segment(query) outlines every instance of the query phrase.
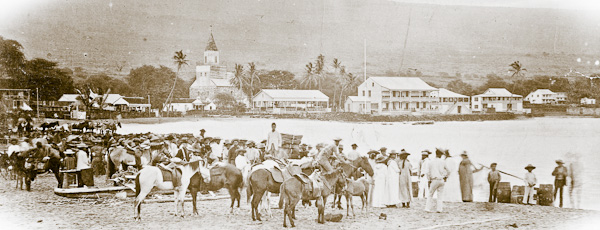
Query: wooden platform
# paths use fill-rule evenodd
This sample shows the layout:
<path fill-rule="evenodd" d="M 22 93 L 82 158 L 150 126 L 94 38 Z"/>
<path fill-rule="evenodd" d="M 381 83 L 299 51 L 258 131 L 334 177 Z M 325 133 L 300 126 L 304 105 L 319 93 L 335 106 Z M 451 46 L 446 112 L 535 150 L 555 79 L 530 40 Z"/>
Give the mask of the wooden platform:
<path fill-rule="evenodd" d="M 123 191 L 127 191 L 133 193 L 133 192 L 129 187 L 123 186 L 113 186 L 115 187 L 97 188 L 55 188 L 53 192 L 57 195 L 70 198 L 94 198 L 105 197 L 108 195 L 113 196 L 117 193 Z"/>

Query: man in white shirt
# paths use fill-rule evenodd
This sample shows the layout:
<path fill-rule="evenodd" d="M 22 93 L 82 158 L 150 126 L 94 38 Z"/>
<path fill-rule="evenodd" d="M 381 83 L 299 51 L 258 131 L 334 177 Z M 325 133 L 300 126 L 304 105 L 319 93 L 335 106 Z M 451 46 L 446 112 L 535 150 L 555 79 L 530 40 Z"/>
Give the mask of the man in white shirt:
<path fill-rule="evenodd" d="M 10 144 L 7 150 L 7 154 L 9 158 L 10 158 L 12 154 L 17 154 L 21 152 L 21 148 L 18 144 L 18 140 L 13 138 L 13 139 L 10 140 Z"/>
<path fill-rule="evenodd" d="M 357 145 L 355 142 L 353 145 L 352 143 L 352 150 L 347 153 L 346 157 L 351 161 L 353 161 L 360 157 L 360 155 L 357 150 L 356 150 L 358 146 Z"/>
<path fill-rule="evenodd" d="M 214 162 L 218 161 L 220 157 L 222 157 L 223 146 L 222 146 L 220 142 L 221 142 L 220 138 L 217 137 L 213 139 L 210 144 L 211 154 L 210 152 L 210 157 L 212 160 L 212 162 Z"/>
<path fill-rule="evenodd" d="M 248 145 L 248 147 L 246 151 L 246 157 L 251 165 L 252 164 L 257 163 L 260 156 L 260 154 L 254 142 L 249 142 Z"/>
<path fill-rule="evenodd" d="M 427 165 L 430 159 L 429 156 L 432 153 L 428 150 L 424 150 L 423 152 L 422 150 L 422 159 L 419 163 L 418 173 L 419 179 L 419 185 L 418 198 L 421 199 L 426 199 L 429 192 L 429 181 L 427 177 L 426 178 L 426 173 Z"/>
<path fill-rule="evenodd" d="M 430 160 L 426 168 L 426 173 L 427 177 L 431 182 L 427 199 L 425 211 L 431 212 L 433 204 L 433 195 L 437 190 L 437 204 L 436 206 L 437 212 L 442 212 L 443 198 L 443 192 L 445 183 L 450 171 L 448 168 L 445 160 L 441 158 L 444 154 L 441 150 L 437 149 L 436 152 L 436 158 Z"/>
<path fill-rule="evenodd" d="M 272 131 L 268 133 L 266 151 L 272 154 L 280 148 L 282 144 L 282 140 L 283 142 L 281 135 L 277 130 L 276 132 L 276 124 L 274 123 L 272 123 Z"/>
<path fill-rule="evenodd" d="M 525 185 L 525 189 L 522 203 L 525 204 L 533 204 L 534 200 L 534 191 L 535 193 L 534 187 L 537 183 L 537 179 L 535 175 L 532 171 L 532 170 L 536 168 L 536 167 L 531 164 L 530 164 L 525 167 L 525 168 L 528 172 L 525 174 L 524 179 Z"/>
<path fill-rule="evenodd" d="M 31 149 L 32 147 L 30 143 L 29 142 L 29 138 L 25 137 L 23 137 L 23 139 L 21 143 L 20 144 L 20 149 L 23 153 L 23 151 L 27 151 Z"/>

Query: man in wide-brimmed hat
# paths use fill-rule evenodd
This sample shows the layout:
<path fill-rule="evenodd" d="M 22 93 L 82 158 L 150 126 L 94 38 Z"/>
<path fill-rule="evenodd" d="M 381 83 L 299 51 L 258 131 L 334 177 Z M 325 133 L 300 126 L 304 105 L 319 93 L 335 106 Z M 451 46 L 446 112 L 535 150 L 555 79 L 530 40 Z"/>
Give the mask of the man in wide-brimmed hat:
<path fill-rule="evenodd" d="M 87 151 L 88 147 L 85 143 L 80 143 L 76 145 L 79 150 L 78 150 L 76 154 L 77 161 L 77 165 L 76 169 L 78 170 L 77 174 L 78 178 L 78 187 L 89 186 L 94 186 L 93 176 L 93 172 L 91 166 L 91 161 Z"/>
<path fill-rule="evenodd" d="M 360 153 L 357 150 L 358 145 L 355 143 L 351 144 L 352 150 L 347 153 L 346 156 L 350 161 L 353 161 L 359 158 L 360 157 Z"/>
<path fill-rule="evenodd" d="M 379 151 L 380 153 L 381 154 L 386 157 L 388 156 L 387 152 L 387 148 L 385 147 L 381 147 Z"/>
<path fill-rule="evenodd" d="M 537 183 L 537 179 L 534 173 L 532 172 L 536 167 L 531 164 L 529 164 L 524 168 L 527 170 L 527 174 L 526 172 L 524 177 L 525 187 L 525 191 L 523 197 L 522 203 L 525 204 L 533 204 L 534 200 L 534 191 L 535 193 L 534 187 Z"/>
<path fill-rule="evenodd" d="M 235 159 L 237 155 L 237 150 L 241 148 L 238 145 L 238 139 L 233 139 L 232 144 L 229 148 L 228 153 L 228 160 L 227 162 L 231 164 L 235 164 Z"/>
<path fill-rule="evenodd" d="M 417 173 L 419 181 L 419 185 L 418 198 L 421 199 L 425 199 L 427 198 L 427 194 L 429 191 L 429 182 L 426 176 L 426 170 L 428 165 L 427 165 L 430 159 L 429 156 L 432 153 L 428 150 L 423 150 L 421 155 L 422 157 L 418 165 Z"/>
<path fill-rule="evenodd" d="M 9 142 L 10 143 L 7 149 L 7 154 L 9 158 L 13 155 L 11 154 L 19 154 L 21 151 L 21 149 L 19 145 L 18 144 L 18 140 L 15 138 L 11 138 Z"/>
<path fill-rule="evenodd" d="M 437 191 L 437 199 L 436 212 L 442 212 L 443 208 L 443 193 L 446 180 L 450 172 L 449 168 L 447 166 L 446 161 L 442 158 L 443 152 L 436 149 L 436 158 L 431 159 L 428 164 L 428 168 L 426 173 L 428 178 L 431 182 L 427 199 L 425 211 L 431 212 L 433 207 L 433 196 Z"/>
<path fill-rule="evenodd" d="M 386 164 L 387 157 L 380 154 L 375 158 L 375 166 L 373 167 L 374 173 L 373 183 L 370 196 L 372 200 L 369 203 L 374 207 L 384 208 L 389 203 L 387 202 L 388 192 L 386 186 L 388 168 Z"/>
<path fill-rule="evenodd" d="M 200 137 L 203 138 L 205 137 L 205 134 L 206 130 L 204 129 L 200 129 Z"/>
<path fill-rule="evenodd" d="M 560 192 L 560 199 L 559 207 L 563 207 L 563 188 L 566 184 L 566 179 L 568 175 L 568 171 L 566 167 L 565 168 L 564 163 L 563 161 L 559 159 L 560 160 L 556 160 L 557 166 L 552 173 L 553 176 L 555 176 L 555 185 L 554 196 L 554 200 L 556 200 L 557 191 L 558 192 Z"/>
<path fill-rule="evenodd" d="M 258 162 L 260 155 L 259 151 L 256 147 L 256 145 L 254 141 L 249 141 L 247 145 L 247 150 L 245 155 L 250 164 L 254 164 L 254 163 Z"/>

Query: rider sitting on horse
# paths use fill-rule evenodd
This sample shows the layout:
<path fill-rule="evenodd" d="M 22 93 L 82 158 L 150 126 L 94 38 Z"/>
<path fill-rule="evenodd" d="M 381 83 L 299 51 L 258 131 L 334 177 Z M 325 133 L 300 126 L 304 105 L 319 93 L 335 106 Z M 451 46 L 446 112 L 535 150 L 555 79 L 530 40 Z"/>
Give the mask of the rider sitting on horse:
<path fill-rule="evenodd" d="M 126 139 L 122 142 L 127 152 L 135 156 L 135 161 L 136 167 L 138 170 L 141 169 L 142 164 L 141 159 L 141 151 L 137 148 L 139 147 L 139 143 L 141 142 L 139 138 L 134 138 L 128 140 Z"/>

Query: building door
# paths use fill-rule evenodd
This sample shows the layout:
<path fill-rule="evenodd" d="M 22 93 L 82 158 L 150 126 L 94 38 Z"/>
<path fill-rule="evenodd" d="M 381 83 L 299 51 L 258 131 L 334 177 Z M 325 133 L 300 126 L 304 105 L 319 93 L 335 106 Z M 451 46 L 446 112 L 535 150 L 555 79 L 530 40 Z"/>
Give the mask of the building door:
<path fill-rule="evenodd" d="M 457 113 L 460 114 L 461 114 L 461 106 L 457 106 Z"/>
<path fill-rule="evenodd" d="M 512 111 L 512 104 L 507 104 L 507 111 Z"/>

